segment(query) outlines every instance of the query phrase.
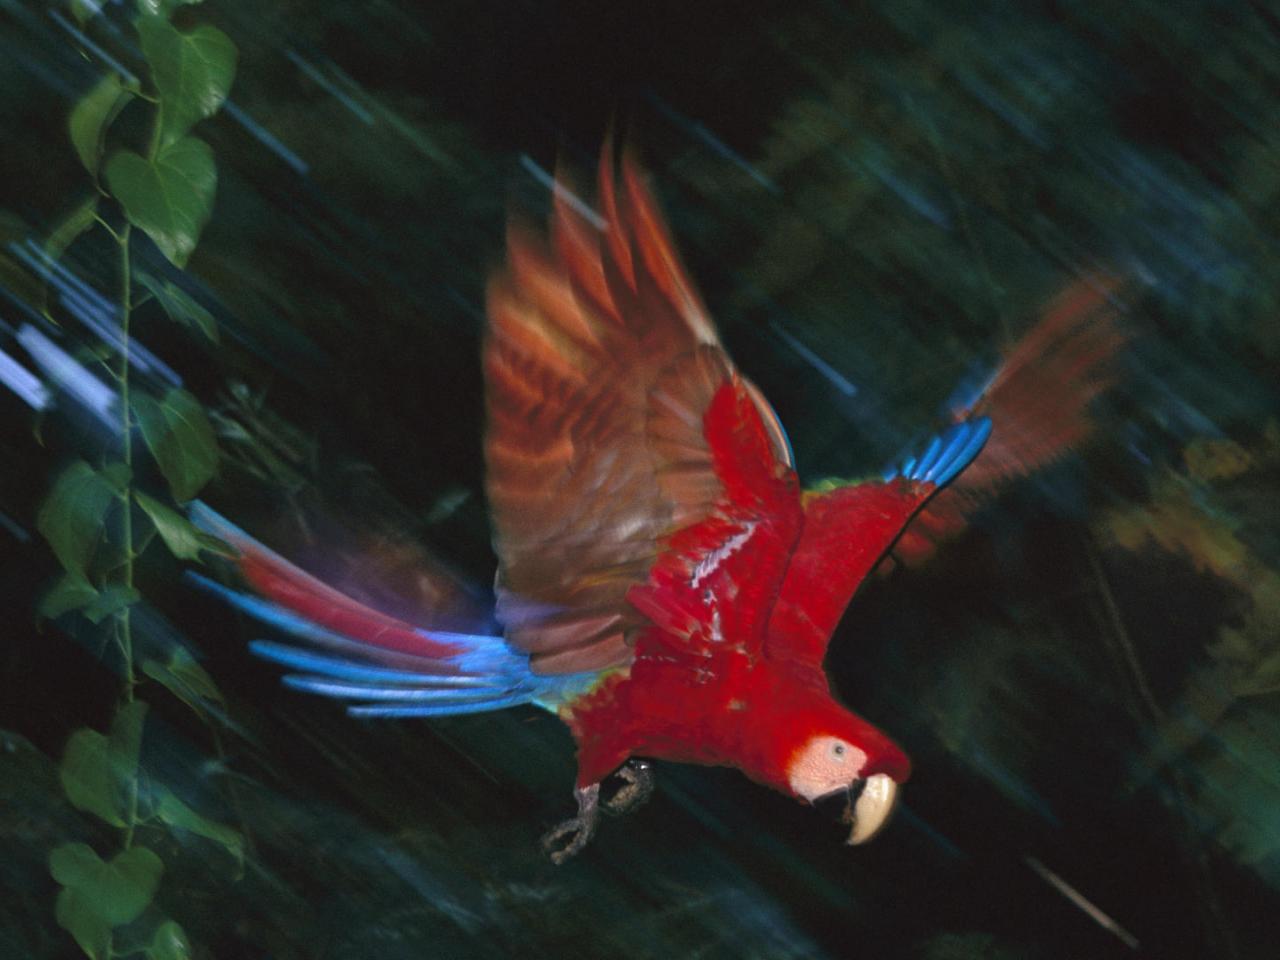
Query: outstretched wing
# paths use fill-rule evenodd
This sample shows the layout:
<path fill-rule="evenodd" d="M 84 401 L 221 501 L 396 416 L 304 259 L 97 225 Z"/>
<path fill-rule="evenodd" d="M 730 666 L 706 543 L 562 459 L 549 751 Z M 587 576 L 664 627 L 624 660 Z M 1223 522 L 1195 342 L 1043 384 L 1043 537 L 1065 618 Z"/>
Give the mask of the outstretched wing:
<path fill-rule="evenodd" d="M 766 437 L 766 473 L 790 472 L 785 435 L 757 390 L 739 376 L 719 344 L 714 326 L 680 263 L 656 205 L 630 157 L 624 154 L 617 178 L 612 151 L 605 149 L 599 172 L 600 223 L 590 218 L 562 181 L 556 187 L 550 244 L 518 226 L 509 232 L 507 266 L 492 280 L 488 295 L 489 333 L 485 348 L 488 490 L 499 562 L 497 611 L 512 645 L 528 653 L 533 670 L 541 675 L 596 671 L 630 662 L 635 637 L 651 620 L 626 599 L 629 591 L 648 580 L 651 568 L 678 531 L 703 524 L 727 503 L 725 462 L 718 463 L 707 437 L 707 414 L 717 396 L 729 397 L 727 418 Z M 697 549 L 713 556 L 733 532 L 705 530 Z"/>
<path fill-rule="evenodd" d="M 939 543 L 965 529 L 969 517 L 1009 482 L 1054 462 L 1087 437 L 1093 426 L 1087 412 L 1091 402 L 1115 380 L 1112 360 L 1125 341 L 1111 300 L 1118 283 L 1113 279 L 1093 276 L 1073 284 L 1048 305 L 1041 320 L 1010 350 L 996 372 L 975 400 L 953 411 L 956 422 L 978 415 L 989 417 L 996 426 L 990 442 L 956 481 L 921 510 L 894 546 L 892 558 L 908 565 L 917 565 L 932 556 Z"/>
<path fill-rule="evenodd" d="M 878 481 L 857 484 L 805 496 L 803 531 L 795 548 L 768 625 L 766 654 L 772 658 L 819 665 L 824 657 L 830 636 L 859 585 L 927 502 L 970 465 L 992 433 L 991 419 L 979 417 L 952 426 L 942 435 L 934 438 L 921 455 L 910 459 Z"/>

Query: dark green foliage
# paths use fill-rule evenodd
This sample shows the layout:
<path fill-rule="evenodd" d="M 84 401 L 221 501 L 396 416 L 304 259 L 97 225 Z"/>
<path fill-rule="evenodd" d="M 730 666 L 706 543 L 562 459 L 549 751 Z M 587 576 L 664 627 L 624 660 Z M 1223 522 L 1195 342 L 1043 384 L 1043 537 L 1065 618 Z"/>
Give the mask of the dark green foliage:
<path fill-rule="evenodd" d="M 75 614 L 112 641 L 126 681 L 107 736 L 87 727 L 72 731 L 63 749 L 58 779 L 70 805 L 120 830 L 120 849 L 106 860 L 86 842 L 61 843 L 49 855 L 49 871 L 59 887 L 53 917 L 91 959 L 104 960 L 134 952 L 158 959 L 191 956 L 191 946 L 180 924 L 157 916 L 149 943 L 136 950 L 121 948 L 120 929 L 134 929 L 155 898 L 165 863 L 157 853 L 136 841 L 138 828 L 159 827 L 178 836 L 196 836 L 224 848 L 243 864 L 243 839 L 236 831 L 199 813 L 161 783 L 145 776 L 140 760 L 147 703 L 135 697 L 135 623 L 130 610 L 144 601 L 136 584 L 136 563 L 150 539 L 150 531 L 135 526 L 134 504 L 175 559 L 198 562 L 202 551 L 227 554 L 229 547 L 200 531 L 172 507 L 134 487 L 134 430 L 136 426 L 176 501 L 193 498 L 217 473 L 217 443 L 202 405 L 190 392 L 174 387 L 157 400 L 132 383 L 131 321 L 135 298 L 130 224 L 145 232 L 174 267 L 184 267 L 211 215 L 217 179 L 212 148 L 188 133 L 194 124 L 215 114 L 225 99 L 235 71 L 236 48 L 224 33 L 208 25 L 183 33 L 168 22 L 171 6 L 140 4 L 135 24 L 152 83 L 148 91 L 108 73 L 72 107 L 68 124 L 71 145 L 103 196 L 116 204 L 125 226 L 114 226 L 97 193 L 71 211 L 50 233 L 41 247 L 49 265 L 42 277 L 48 284 L 70 247 L 99 225 L 118 246 L 120 331 L 118 364 L 106 367 L 117 389 L 122 440 L 118 454 L 97 470 L 78 459 L 61 471 L 39 509 L 36 525 L 66 572 L 44 595 L 38 613 L 51 619 Z M 211 681 L 179 646 L 170 642 L 167 665 L 148 657 L 142 668 L 204 717 L 207 702 L 221 699 Z M 171 281 L 140 272 L 138 279 L 174 321 L 192 326 L 216 341 L 216 325 L 210 313 Z M 103 165 L 103 185 L 96 180 L 112 127 L 130 101 L 140 97 L 152 106 L 150 145 L 143 154 L 117 147 Z M 93 11 L 77 5 L 76 19 L 87 19 Z M 97 48 L 105 66 L 119 69 Z"/>
<path fill-rule="evenodd" d="M 40 416 L 36 442 L 25 408 L 4 407 L 0 562 L 13 625 L 0 680 L 0 701 L 13 706 L 0 760 L 0 952 L 46 956 L 350 958 L 487 957 L 1253 957 L 1274 953 L 1280 762 L 1280 515 L 1276 505 L 1280 283 L 1273 225 L 1280 222 L 1280 25 L 1264 4 L 831 2 L 706 4 L 164 2 L 57 5 L 95 47 L 62 29 L 43 6 L 19 0 L 0 9 L 0 124 L 0 270 L 5 324 L 45 313 L 63 344 L 115 390 L 128 362 L 70 312 L 49 265 L 27 266 L 14 246 L 30 239 L 128 315 L 131 334 L 180 375 L 181 386 L 135 360 L 129 370 L 129 469 L 119 440 L 84 433 L 68 403 Z M 483 601 L 494 570 L 482 490 L 480 345 L 485 283 L 511 206 L 537 223 L 548 199 L 519 156 L 550 170 L 561 159 L 591 201 L 591 168 L 608 122 L 639 146 L 687 260 L 736 360 L 779 409 L 806 478 L 866 475 L 930 432 L 957 380 L 976 381 L 1078 271 L 1106 268 L 1125 276 L 1129 349 L 1083 454 L 1010 491 L 927 567 L 869 583 L 840 628 L 829 663 L 839 693 L 908 748 L 916 768 L 899 821 L 871 847 L 851 852 L 813 813 L 719 770 L 663 767 L 651 806 L 606 828 L 579 862 L 554 872 L 535 849 L 538 832 L 569 811 L 573 747 L 555 719 L 530 711 L 436 723 L 361 724 L 287 691 L 242 649 L 264 633 L 184 585 L 180 569 L 224 551 L 182 517 L 196 495 L 322 573 L 347 572 L 318 503 L 358 530 L 442 556 Z M 1029 865 L 1040 863 L 1140 943 L 1137 951 Z M 9 537 L 8 520 L 45 538 Z"/>
<path fill-rule="evenodd" d="M 133 402 L 133 411 L 144 439 L 168 484 L 175 500 L 182 502 L 192 499 L 215 474 L 217 467 L 217 446 L 210 423 L 199 401 L 187 391 L 174 388 L 158 401 L 146 395 L 138 395 Z M 167 545 L 173 546 L 163 527 L 161 533 Z M 167 527 L 171 533 L 176 527 L 171 522 Z"/>

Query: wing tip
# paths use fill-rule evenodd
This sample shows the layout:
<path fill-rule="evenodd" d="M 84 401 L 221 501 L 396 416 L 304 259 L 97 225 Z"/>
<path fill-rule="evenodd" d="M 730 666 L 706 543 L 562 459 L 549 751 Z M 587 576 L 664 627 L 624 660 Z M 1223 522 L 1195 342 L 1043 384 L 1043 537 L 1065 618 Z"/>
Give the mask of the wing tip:
<path fill-rule="evenodd" d="M 907 458 L 897 468 L 892 468 L 884 474 L 885 483 L 899 478 L 920 483 L 930 483 L 939 489 L 946 486 L 970 464 L 989 439 L 992 429 L 991 417 L 977 416 L 953 425 L 941 434 L 933 437 L 922 455 Z"/>

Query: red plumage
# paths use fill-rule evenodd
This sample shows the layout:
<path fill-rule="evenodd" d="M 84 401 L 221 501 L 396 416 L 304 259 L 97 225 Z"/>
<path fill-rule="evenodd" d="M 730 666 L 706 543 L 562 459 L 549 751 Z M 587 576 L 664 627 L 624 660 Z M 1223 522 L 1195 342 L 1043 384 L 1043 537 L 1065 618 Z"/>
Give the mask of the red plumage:
<path fill-rule="evenodd" d="M 959 526 L 978 496 L 1052 459 L 1088 432 L 1087 403 L 1106 382 L 1102 365 L 1121 341 L 1104 306 L 1107 287 L 1075 286 L 1012 352 L 977 404 L 956 414 L 958 424 L 891 479 L 802 493 L 778 417 L 725 353 L 633 159 L 605 151 L 599 169 L 600 224 L 589 218 L 563 178 L 557 184 L 549 245 L 533 229 L 511 227 L 506 265 L 490 282 L 485 350 L 488 490 L 499 562 L 496 613 L 506 640 L 436 635 L 360 603 L 305 574 L 230 527 L 206 522 L 241 550 L 241 570 L 253 589 L 326 631 L 361 643 L 365 659 L 386 664 L 388 654 L 421 658 L 418 668 L 381 684 L 383 674 L 274 647 L 264 655 L 323 674 L 295 684 L 347 698 L 432 701 L 431 714 L 531 700 L 558 711 L 578 743 L 578 816 L 553 832 L 549 844 L 571 838 L 556 858 L 578 851 L 594 829 L 600 781 L 635 757 L 735 766 L 757 781 L 809 802 L 833 791 L 849 791 L 854 843 L 882 826 L 911 764 L 897 744 L 833 697 L 822 666 L 829 638 L 859 584 L 889 552 L 917 559 Z M 452 675 L 483 690 L 467 697 L 441 691 Z M 959 472 L 952 490 L 933 498 Z"/>

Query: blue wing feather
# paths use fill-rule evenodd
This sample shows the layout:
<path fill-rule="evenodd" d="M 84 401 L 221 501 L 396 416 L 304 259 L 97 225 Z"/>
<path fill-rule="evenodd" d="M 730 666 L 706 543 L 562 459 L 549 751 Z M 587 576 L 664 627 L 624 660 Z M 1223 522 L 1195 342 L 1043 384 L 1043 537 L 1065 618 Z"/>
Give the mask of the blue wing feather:
<path fill-rule="evenodd" d="M 887 482 L 899 477 L 908 480 L 931 483 L 941 487 L 949 483 L 971 463 L 990 436 L 992 425 L 989 417 L 976 417 L 951 426 L 939 436 L 934 436 L 921 457 L 910 457 L 896 467 L 891 467 L 882 477 Z"/>

